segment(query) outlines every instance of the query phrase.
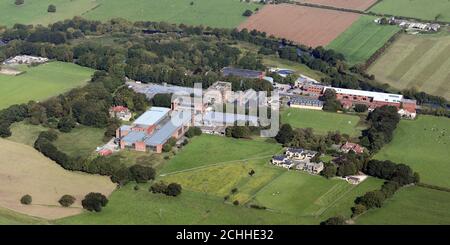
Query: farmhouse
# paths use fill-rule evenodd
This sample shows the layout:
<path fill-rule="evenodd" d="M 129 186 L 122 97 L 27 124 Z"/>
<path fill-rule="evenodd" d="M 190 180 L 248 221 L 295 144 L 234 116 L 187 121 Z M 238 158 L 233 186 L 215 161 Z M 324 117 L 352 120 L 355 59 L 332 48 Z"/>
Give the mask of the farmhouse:
<path fill-rule="evenodd" d="M 115 118 L 117 118 L 124 121 L 128 121 L 131 119 L 132 115 L 131 111 L 126 107 L 122 106 L 113 106 L 115 107 L 111 107 L 109 111 L 110 117 Z"/>
<path fill-rule="evenodd" d="M 353 151 L 358 154 L 362 154 L 364 152 L 364 148 L 358 144 L 350 142 L 347 141 L 347 142 L 340 147 L 340 149 L 342 152 L 347 153 L 351 151 Z"/>
<path fill-rule="evenodd" d="M 125 125 L 116 130 L 116 136 L 119 140 L 121 149 L 129 148 L 138 151 L 144 151 L 152 150 L 161 154 L 163 145 L 172 137 L 178 139 L 184 135 L 192 120 L 192 115 L 190 111 L 173 111 L 168 108 L 157 107 L 153 107 L 147 111 L 133 122 L 132 125 Z"/>
<path fill-rule="evenodd" d="M 252 70 L 244 69 L 230 67 L 226 67 L 221 70 L 223 76 L 235 76 L 243 78 L 256 79 L 263 79 L 265 75 L 265 72 L 261 71 L 256 71 Z"/>

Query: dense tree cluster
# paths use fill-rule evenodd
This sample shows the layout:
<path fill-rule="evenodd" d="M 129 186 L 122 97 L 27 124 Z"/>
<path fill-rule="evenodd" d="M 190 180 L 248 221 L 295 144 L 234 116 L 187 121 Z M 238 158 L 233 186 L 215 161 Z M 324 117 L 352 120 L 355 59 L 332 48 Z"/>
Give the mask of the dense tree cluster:
<path fill-rule="evenodd" d="M 168 196 L 175 196 L 173 197 L 180 195 L 182 191 L 182 187 L 180 184 L 176 183 L 172 183 L 168 184 L 168 185 L 163 182 L 156 182 L 150 187 L 149 191 L 153 193 L 159 193 L 164 194 Z"/>
<path fill-rule="evenodd" d="M 336 91 L 333 89 L 327 89 L 324 93 L 320 100 L 323 100 L 324 101 L 323 110 L 332 112 L 336 112 L 342 109 L 342 107 L 341 103 L 337 100 L 336 95 Z"/>
<path fill-rule="evenodd" d="M 83 200 L 82 199 L 82 204 L 83 208 L 89 211 L 101 212 L 102 208 L 106 206 L 108 202 L 108 199 L 103 195 L 104 194 L 91 192 L 92 193 L 87 194 Z"/>
<path fill-rule="evenodd" d="M 330 132 L 326 135 L 315 135 L 312 128 L 300 128 L 294 129 L 288 124 L 283 124 L 275 137 L 278 143 L 280 143 L 287 147 L 301 148 L 314 150 L 322 153 L 326 152 L 329 147 L 333 144 L 338 144 L 349 136 L 342 135 L 338 132 Z"/>
<path fill-rule="evenodd" d="M 368 115 L 367 120 L 370 125 L 368 129 L 363 131 L 363 135 L 361 139 L 361 143 L 366 147 L 373 152 L 377 151 L 385 144 L 391 141 L 393 136 L 393 133 L 397 126 L 400 120 L 400 116 L 397 112 L 397 108 L 393 106 L 383 106 L 375 109 Z"/>

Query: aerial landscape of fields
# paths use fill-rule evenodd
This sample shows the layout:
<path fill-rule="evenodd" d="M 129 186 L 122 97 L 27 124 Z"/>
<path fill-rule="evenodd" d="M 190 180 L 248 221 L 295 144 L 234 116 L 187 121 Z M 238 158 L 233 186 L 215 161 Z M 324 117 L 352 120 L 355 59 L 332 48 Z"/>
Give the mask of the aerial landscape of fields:
<path fill-rule="evenodd" d="M 0 109 L 19 103 L 25 103 L 31 100 L 39 101 L 59 94 L 63 92 L 79 86 L 85 85 L 93 73 L 93 70 L 88 68 L 78 66 L 73 64 L 60 62 L 50 62 L 52 63 L 45 64 L 35 67 L 21 67 L 24 73 L 17 76 L 0 74 L 0 85 L 2 88 L 2 99 L 0 102 Z"/>
<path fill-rule="evenodd" d="M 401 29 L 396 26 L 390 26 L 376 25 L 374 22 L 375 17 L 362 16 L 345 31 L 330 43 L 326 47 L 342 53 L 350 64 L 364 63 L 369 58 L 391 38 L 396 33 Z"/>
<path fill-rule="evenodd" d="M 399 89 L 414 88 L 422 90 L 432 94 L 450 98 L 450 86 L 449 82 L 450 76 L 450 56 L 448 55 L 450 51 L 450 35 L 440 34 L 442 35 L 401 35 L 367 71 L 375 75 L 376 79 L 383 83 L 387 83 L 394 87 Z"/>
<path fill-rule="evenodd" d="M 166 0 L 131 0 L 127 1 L 115 0 L 27 0 L 25 4 L 19 8 L 14 5 L 13 1 L 0 1 L 0 24 L 10 26 L 16 23 L 37 24 L 42 24 L 44 25 L 76 16 L 97 20 L 109 20 L 113 18 L 122 18 L 132 21 L 164 21 L 172 23 L 194 25 L 206 25 L 214 27 L 223 27 L 232 28 L 237 26 L 247 18 L 241 14 L 248 9 L 253 11 L 261 5 L 243 2 L 239 0 L 171 0 L 169 4 Z M 58 11 L 49 15 L 46 10 L 49 4 L 53 4 L 57 7 Z"/>
<path fill-rule="evenodd" d="M 450 187 L 450 180 L 448 176 L 450 172 L 448 159 L 450 158 L 450 152 L 448 151 L 450 143 L 450 120 L 447 118 L 437 118 L 429 116 L 422 116 L 414 121 L 402 121 L 395 133 L 394 140 L 374 156 L 375 158 L 382 159 L 389 159 L 397 162 L 401 162 L 410 165 L 413 169 L 421 174 L 422 182 L 440 186 Z M 417 142 L 416 138 L 422 139 Z"/>
<path fill-rule="evenodd" d="M 270 5 L 266 6 L 239 26 L 240 29 L 245 28 L 249 30 L 255 29 L 280 38 L 284 38 L 299 43 L 314 47 L 327 45 L 342 33 L 358 19 L 360 15 L 355 13 L 341 12 L 323 9 L 298 6 L 294 6 L 287 4 L 281 4 L 277 5 Z"/>
<path fill-rule="evenodd" d="M 434 20 L 441 21 L 450 21 L 450 6 L 447 0 L 382 0 L 371 8 L 368 10 L 377 13 L 394 15 L 408 17 L 413 17 L 421 19 L 430 21 Z"/>
<path fill-rule="evenodd" d="M 311 4 L 327 6 L 346 9 L 361 10 L 366 10 L 377 2 L 377 0 L 296 0 L 297 2 Z"/>
<path fill-rule="evenodd" d="M 106 177 L 95 176 L 84 173 L 78 173 L 65 170 L 29 146 L 16 143 L 6 140 L 0 138 L 0 152 L 2 156 L 0 163 L 0 181 L 2 197 L 0 201 L 1 206 L 15 211 L 42 218 L 53 219 L 74 215 L 82 212 L 81 203 L 82 197 L 86 194 L 92 191 L 98 191 L 108 196 L 115 189 L 115 185 Z M 75 196 L 77 200 L 73 207 L 69 209 L 58 206 L 58 199 L 65 194 L 69 194 Z M 33 205 L 22 205 L 16 201 L 24 194 L 30 194 L 33 198 Z"/>
<path fill-rule="evenodd" d="M 45 225 L 49 227 L 72 225 L 180 225 L 177 230 L 192 225 L 270 225 L 316 225 L 346 225 L 352 234 L 301 234 L 302 226 L 292 233 L 296 240 L 330 238 L 348 243 L 358 241 L 353 236 L 357 233 L 370 240 L 380 237 L 387 240 L 384 229 L 404 239 L 395 226 L 378 227 L 367 235 L 352 228 L 367 225 L 450 225 L 450 0 L 298 0 L 292 1 L 218 0 L 1 0 L 0 6 L 0 225 Z M 159 232 L 147 231 L 146 237 L 155 243 L 160 236 L 168 242 L 175 237 L 168 226 Z M 276 233 L 277 239 L 287 233 Z M 94 233 L 101 239 L 107 235 Z M 200 84 L 203 90 L 192 89 Z M 134 237 L 118 231 L 124 237 Z"/>

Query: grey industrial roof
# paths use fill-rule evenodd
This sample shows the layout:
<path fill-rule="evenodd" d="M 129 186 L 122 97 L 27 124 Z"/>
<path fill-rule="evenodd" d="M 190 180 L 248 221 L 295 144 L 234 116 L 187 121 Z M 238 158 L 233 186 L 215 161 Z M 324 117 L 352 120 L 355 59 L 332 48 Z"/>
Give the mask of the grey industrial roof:
<path fill-rule="evenodd" d="M 174 112 L 171 117 L 171 119 L 156 132 L 151 136 L 145 140 L 146 145 L 151 146 L 155 146 L 164 144 L 176 131 L 179 128 L 183 125 L 184 125 L 191 120 L 192 116 L 191 112 L 189 111 L 180 111 L 178 112 Z"/>
<path fill-rule="evenodd" d="M 169 108 L 159 107 L 152 107 L 151 109 L 147 111 L 138 118 L 135 120 L 133 124 L 138 125 L 153 125 L 155 124 L 165 117 L 166 115 L 170 110 Z"/>
<path fill-rule="evenodd" d="M 250 78 L 259 78 L 263 73 L 264 72 L 251 70 L 245 69 L 236 68 L 230 67 L 226 67 L 222 69 L 222 72 L 224 76 L 228 76 L 232 75 L 241 77 Z"/>
<path fill-rule="evenodd" d="M 139 131 L 132 131 L 122 139 L 125 142 L 129 144 L 134 144 L 136 142 L 143 141 L 146 136 L 145 132 Z"/>
<path fill-rule="evenodd" d="M 295 96 L 297 97 L 292 97 L 291 96 L 290 103 L 296 104 L 300 104 L 317 105 L 322 106 L 323 104 L 323 102 L 318 99 L 314 98 L 304 97 L 299 97 Z"/>

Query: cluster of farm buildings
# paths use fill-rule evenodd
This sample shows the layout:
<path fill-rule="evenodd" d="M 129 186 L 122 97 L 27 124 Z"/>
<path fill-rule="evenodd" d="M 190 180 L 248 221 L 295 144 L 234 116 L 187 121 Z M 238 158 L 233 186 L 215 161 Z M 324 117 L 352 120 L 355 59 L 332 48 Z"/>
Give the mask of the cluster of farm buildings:
<path fill-rule="evenodd" d="M 400 19 L 393 17 L 387 19 L 385 18 L 378 18 L 374 20 L 377 24 L 384 24 L 384 23 L 392 25 L 397 25 L 402 28 L 404 29 L 416 31 L 429 32 L 437 32 L 441 28 L 440 24 L 434 23 L 423 23 L 419 22 Z"/>

